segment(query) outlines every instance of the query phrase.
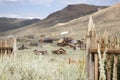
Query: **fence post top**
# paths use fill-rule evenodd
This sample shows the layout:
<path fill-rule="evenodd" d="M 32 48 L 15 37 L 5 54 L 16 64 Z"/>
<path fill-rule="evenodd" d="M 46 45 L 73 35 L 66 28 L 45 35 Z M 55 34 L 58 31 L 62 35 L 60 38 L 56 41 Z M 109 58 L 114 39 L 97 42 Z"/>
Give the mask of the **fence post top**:
<path fill-rule="evenodd" d="M 96 35 L 96 31 L 95 26 L 93 22 L 92 16 L 90 16 L 88 26 L 86 34 L 87 32 L 86 36 L 88 37 L 91 37 Z"/>

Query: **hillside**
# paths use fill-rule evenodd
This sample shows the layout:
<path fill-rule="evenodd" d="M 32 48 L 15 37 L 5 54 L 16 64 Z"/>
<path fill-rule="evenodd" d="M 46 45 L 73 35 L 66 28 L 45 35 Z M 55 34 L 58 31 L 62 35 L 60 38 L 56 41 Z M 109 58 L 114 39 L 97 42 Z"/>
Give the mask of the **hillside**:
<path fill-rule="evenodd" d="M 23 19 L 11 18 L 1 17 L 0 20 L 0 32 L 2 32 L 14 29 L 20 28 L 34 23 L 40 21 L 39 19 Z"/>
<path fill-rule="evenodd" d="M 40 21 L 39 22 L 32 25 L 31 26 L 31 27 L 35 26 L 33 27 L 48 27 L 56 25 L 58 23 L 64 23 L 77 18 L 87 15 L 91 14 L 97 11 L 99 10 L 97 9 L 102 9 L 108 7 L 106 6 L 97 6 L 85 4 L 76 4 L 72 5 L 69 5 L 63 9 L 56 12 L 52 13 L 46 18 Z"/>
<path fill-rule="evenodd" d="M 53 21 L 57 20 L 58 24 L 60 22 L 65 22 L 69 21 L 73 19 L 79 18 L 79 17 L 94 13 L 95 12 L 99 10 L 100 9 L 106 8 L 106 6 L 99 6 L 84 4 L 76 4 L 72 5 L 69 5 L 63 9 L 53 13 L 48 16 L 45 20 L 55 20 Z"/>
<path fill-rule="evenodd" d="M 120 24 L 120 3 L 118 4 L 116 4 L 112 6 L 98 11 L 92 14 L 94 23 L 96 28 L 98 34 L 99 33 L 104 32 L 105 28 L 111 35 L 116 35 L 116 33 L 119 37 L 120 35 L 120 26 L 119 28 Z M 88 22 L 90 15 L 86 15 L 88 16 L 80 17 L 78 18 L 73 20 L 66 23 L 60 23 L 54 26 L 49 29 L 49 32 L 52 32 L 48 34 L 52 34 L 53 30 L 55 34 L 56 33 L 57 36 L 58 34 L 59 36 L 60 32 L 64 31 L 68 31 L 71 32 L 67 35 L 70 36 L 74 36 L 78 38 L 80 37 L 84 37 L 85 35 L 86 30 L 88 25 Z"/>
<path fill-rule="evenodd" d="M 64 21 L 64 23 L 77 18 L 83 16 L 94 13 L 95 12 L 99 10 L 97 9 L 102 9 L 107 7 L 105 6 L 97 6 L 85 4 L 76 4 L 72 5 L 69 5 L 63 9 L 50 14 L 48 17 L 42 20 L 36 19 L 31 19 L 33 20 L 28 19 L 24 19 L 10 18 L 1 17 L 0 20 L 0 29 L 1 27 L 0 32 L 2 32 L 9 31 L 15 29 L 28 26 L 29 25 L 34 23 L 36 24 L 32 25 L 32 26 L 36 27 L 34 26 L 38 26 L 42 27 L 40 26 L 44 27 L 42 26 L 46 27 L 53 26 L 58 23 L 63 23 Z M 37 22 L 39 23 L 36 23 Z"/>
<path fill-rule="evenodd" d="M 39 23 L 28 26 L 24 28 L 18 29 L 7 33 L 9 33 L 19 35 L 24 35 L 26 32 L 26 36 L 28 34 L 34 33 L 35 34 L 44 34 L 48 36 L 59 37 L 60 37 L 60 33 L 64 31 L 69 31 L 69 33 L 65 36 L 72 36 L 76 38 L 84 37 L 85 36 L 86 28 L 87 30 L 88 20 L 90 15 L 85 15 L 87 16 L 80 17 L 65 23 L 59 23 L 55 25 L 51 26 L 48 26 L 50 27 L 44 25 L 43 23 L 43 25 L 39 25 Z M 100 10 L 92 14 L 94 22 L 94 23 L 96 26 L 97 33 L 103 32 L 105 29 L 109 31 L 111 35 L 116 35 L 116 33 L 119 37 L 120 35 L 120 27 L 119 29 L 120 23 L 120 3 L 115 5 L 114 5 L 110 7 Z"/>

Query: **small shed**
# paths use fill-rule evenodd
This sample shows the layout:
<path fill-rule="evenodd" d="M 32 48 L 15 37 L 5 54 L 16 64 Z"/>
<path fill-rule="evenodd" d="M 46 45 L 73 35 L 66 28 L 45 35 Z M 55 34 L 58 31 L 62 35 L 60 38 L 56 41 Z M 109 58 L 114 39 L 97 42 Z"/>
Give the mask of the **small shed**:
<path fill-rule="evenodd" d="M 65 52 L 67 51 L 62 48 L 60 48 L 60 49 L 52 51 L 53 54 L 68 54 Z"/>
<path fill-rule="evenodd" d="M 65 43 L 64 39 L 60 39 L 57 41 L 57 45 L 60 46 L 65 46 L 66 41 Z"/>
<path fill-rule="evenodd" d="M 67 46 L 69 45 L 69 42 L 70 44 L 73 39 L 70 37 L 64 37 L 63 39 L 59 39 L 57 42 L 58 47 L 59 46 L 64 46 L 62 47 Z"/>

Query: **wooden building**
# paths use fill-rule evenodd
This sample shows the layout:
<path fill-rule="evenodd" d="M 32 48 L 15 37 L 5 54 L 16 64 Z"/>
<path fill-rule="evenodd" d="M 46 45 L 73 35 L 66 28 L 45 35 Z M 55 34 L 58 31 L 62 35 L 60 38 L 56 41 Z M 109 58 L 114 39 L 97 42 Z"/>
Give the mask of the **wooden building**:
<path fill-rule="evenodd" d="M 16 38 L 12 38 L 14 37 L 10 38 L 0 37 L 0 56 L 9 55 L 9 56 L 13 55 L 11 56 L 16 56 L 16 49 L 17 51 L 16 42 Z"/>

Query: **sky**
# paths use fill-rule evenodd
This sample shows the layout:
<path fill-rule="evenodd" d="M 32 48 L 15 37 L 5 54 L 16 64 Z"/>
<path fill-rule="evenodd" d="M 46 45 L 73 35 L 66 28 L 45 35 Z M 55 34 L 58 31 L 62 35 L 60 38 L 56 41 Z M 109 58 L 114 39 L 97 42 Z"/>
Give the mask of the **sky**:
<path fill-rule="evenodd" d="M 105 5 L 110 6 L 112 5 L 120 2 L 120 0 L 0 0 L 0 17 L 4 17 L 17 18 L 27 18 L 25 19 L 30 18 L 28 19 L 36 18 L 43 19 L 45 18 L 50 14 L 54 12 L 64 8 L 65 7 L 70 4 L 79 4 L 83 3 L 97 5 Z"/>

